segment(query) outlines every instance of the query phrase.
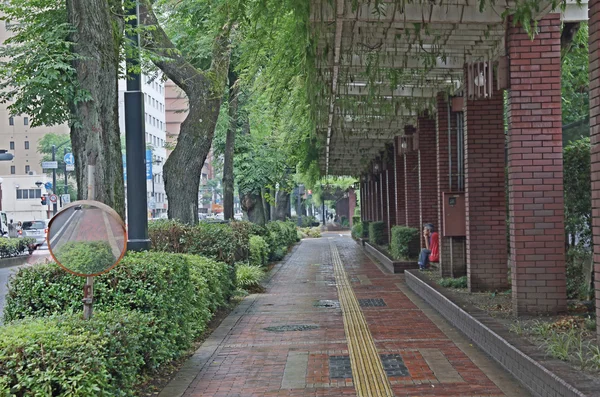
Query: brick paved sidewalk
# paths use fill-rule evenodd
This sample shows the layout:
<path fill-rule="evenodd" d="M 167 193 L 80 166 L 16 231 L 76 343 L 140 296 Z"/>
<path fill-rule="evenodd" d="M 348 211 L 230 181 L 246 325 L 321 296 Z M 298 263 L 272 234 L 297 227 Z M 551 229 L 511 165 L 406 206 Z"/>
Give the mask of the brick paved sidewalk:
<path fill-rule="evenodd" d="M 369 396 L 386 395 L 384 389 L 396 396 L 529 396 L 513 379 L 448 325 L 428 306 L 406 288 L 403 276 L 384 273 L 348 235 L 331 234 L 319 239 L 304 240 L 286 261 L 276 267 L 266 293 L 248 297 L 205 343 L 161 394 L 165 397 L 182 396 L 266 396 Z M 368 368 L 380 370 L 385 387 L 379 392 L 365 392 L 360 386 L 361 379 L 372 379 Z M 335 249 L 344 268 L 337 266 L 335 273 L 332 253 Z M 378 354 L 368 354 L 368 338 L 373 342 Z M 361 309 L 348 309 L 348 303 L 357 302 Z M 340 288 L 347 279 L 349 288 Z"/>

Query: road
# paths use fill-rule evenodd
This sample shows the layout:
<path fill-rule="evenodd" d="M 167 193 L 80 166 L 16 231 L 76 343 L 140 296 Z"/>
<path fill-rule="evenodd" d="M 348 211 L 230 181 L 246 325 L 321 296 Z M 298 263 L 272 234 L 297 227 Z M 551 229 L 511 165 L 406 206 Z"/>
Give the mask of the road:
<path fill-rule="evenodd" d="M 16 272 L 20 267 L 31 266 L 37 263 L 42 263 L 49 258 L 49 251 L 45 248 L 45 246 L 33 252 L 32 255 L 23 257 L 23 262 L 14 266 L 2 268 L 0 268 L 0 326 L 3 322 L 3 318 L 2 320 L 6 300 L 6 296 L 8 293 L 8 284 L 11 275 Z"/>

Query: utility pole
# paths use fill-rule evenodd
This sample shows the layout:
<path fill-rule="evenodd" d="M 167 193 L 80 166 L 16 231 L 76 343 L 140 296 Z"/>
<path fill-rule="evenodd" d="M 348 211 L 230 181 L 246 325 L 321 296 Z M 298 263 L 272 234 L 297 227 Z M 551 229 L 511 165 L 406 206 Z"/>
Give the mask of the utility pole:
<path fill-rule="evenodd" d="M 65 195 L 68 194 L 68 186 L 67 165 L 65 161 L 64 168 L 64 193 Z M 64 149 L 64 156 L 65 158 L 68 152 L 66 146 Z"/>
<path fill-rule="evenodd" d="M 143 251 L 150 249 L 150 241 L 148 237 L 146 165 L 145 155 L 146 151 L 144 113 L 144 98 L 141 89 L 140 61 L 139 54 L 129 52 L 126 59 L 127 77 L 127 91 L 125 95 L 125 122 L 126 144 L 127 190 L 128 241 L 127 248 L 133 251 Z M 127 9 L 129 32 L 137 32 L 139 17 L 139 5 L 136 0 L 135 7 Z M 135 47 L 139 49 L 139 34 L 131 33 L 127 35 L 127 39 L 133 42 Z"/>
<path fill-rule="evenodd" d="M 56 194 L 57 191 L 56 186 L 56 168 L 53 168 L 53 172 L 52 193 Z M 52 144 L 52 162 L 56 161 L 56 146 Z M 57 204 L 55 201 L 52 205 L 53 211 L 52 210 L 53 216 L 56 215 L 57 211 Z"/>

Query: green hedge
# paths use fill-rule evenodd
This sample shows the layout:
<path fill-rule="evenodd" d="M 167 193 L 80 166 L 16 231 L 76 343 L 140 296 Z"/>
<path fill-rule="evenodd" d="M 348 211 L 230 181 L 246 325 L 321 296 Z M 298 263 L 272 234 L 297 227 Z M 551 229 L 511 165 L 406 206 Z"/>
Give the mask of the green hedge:
<path fill-rule="evenodd" d="M 352 217 L 353 225 L 354 226 L 360 223 L 361 222 L 360 217 L 361 216 L 354 216 Z"/>
<path fill-rule="evenodd" d="M 419 229 L 404 226 L 393 226 L 391 232 L 390 253 L 394 259 L 398 260 L 415 258 L 419 255 L 420 241 Z"/>
<path fill-rule="evenodd" d="M 362 224 L 362 238 L 369 238 L 369 229 L 370 221 L 363 221 Z"/>
<path fill-rule="evenodd" d="M 297 229 L 294 223 L 290 221 L 275 221 L 267 223 L 266 228 L 268 233 L 265 239 L 270 248 L 270 260 L 282 260 L 288 248 L 299 240 Z"/>
<path fill-rule="evenodd" d="M 362 223 L 358 222 L 357 224 L 356 222 L 352 228 L 352 229 L 351 233 L 353 238 L 357 239 L 362 237 L 363 235 L 363 227 Z"/>
<path fill-rule="evenodd" d="M 125 311 L 97 312 L 90 321 L 83 321 L 80 315 L 66 315 L 20 321 L 0 327 L 0 389 L 2 396 L 101 396 L 133 396 L 132 388 L 139 379 L 139 375 L 150 369 L 155 362 L 162 360 L 160 349 L 153 349 L 165 335 L 160 330 L 156 320 L 152 315 Z"/>
<path fill-rule="evenodd" d="M 87 275 L 98 274 L 108 269 L 113 266 L 117 259 L 113 253 L 111 247 L 107 241 L 70 241 L 61 246 L 55 253 L 56 259 L 64 266 L 70 270 L 80 274 Z"/>
<path fill-rule="evenodd" d="M 264 239 L 259 236 L 254 235 L 250 237 L 249 242 L 250 249 L 249 260 L 250 265 L 257 266 L 264 266 L 268 263 L 269 255 L 269 249 L 268 245 Z"/>
<path fill-rule="evenodd" d="M 33 238 L 27 237 L 25 238 L 0 238 L 0 258 L 7 258 L 16 256 L 24 254 L 28 249 L 28 245 L 36 243 L 36 240 Z"/>
<path fill-rule="evenodd" d="M 384 222 L 370 222 L 369 225 L 369 242 L 378 245 L 382 245 L 384 242 L 384 232 L 385 226 Z"/>

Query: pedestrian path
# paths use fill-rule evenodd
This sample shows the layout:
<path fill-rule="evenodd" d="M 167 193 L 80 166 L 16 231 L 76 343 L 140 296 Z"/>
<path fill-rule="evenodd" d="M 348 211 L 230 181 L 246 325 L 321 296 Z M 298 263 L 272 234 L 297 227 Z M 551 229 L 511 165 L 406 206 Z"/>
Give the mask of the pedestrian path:
<path fill-rule="evenodd" d="M 407 288 L 402 275 L 386 274 L 348 235 L 326 234 L 321 238 L 304 240 L 286 260 L 275 268 L 266 293 L 249 297 L 234 311 L 186 364 L 175 379 L 161 393 L 161 397 L 188 396 L 234 397 L 267 396 L 398 396 L 529 396 L 513 378 L 472 345 Z"/>

